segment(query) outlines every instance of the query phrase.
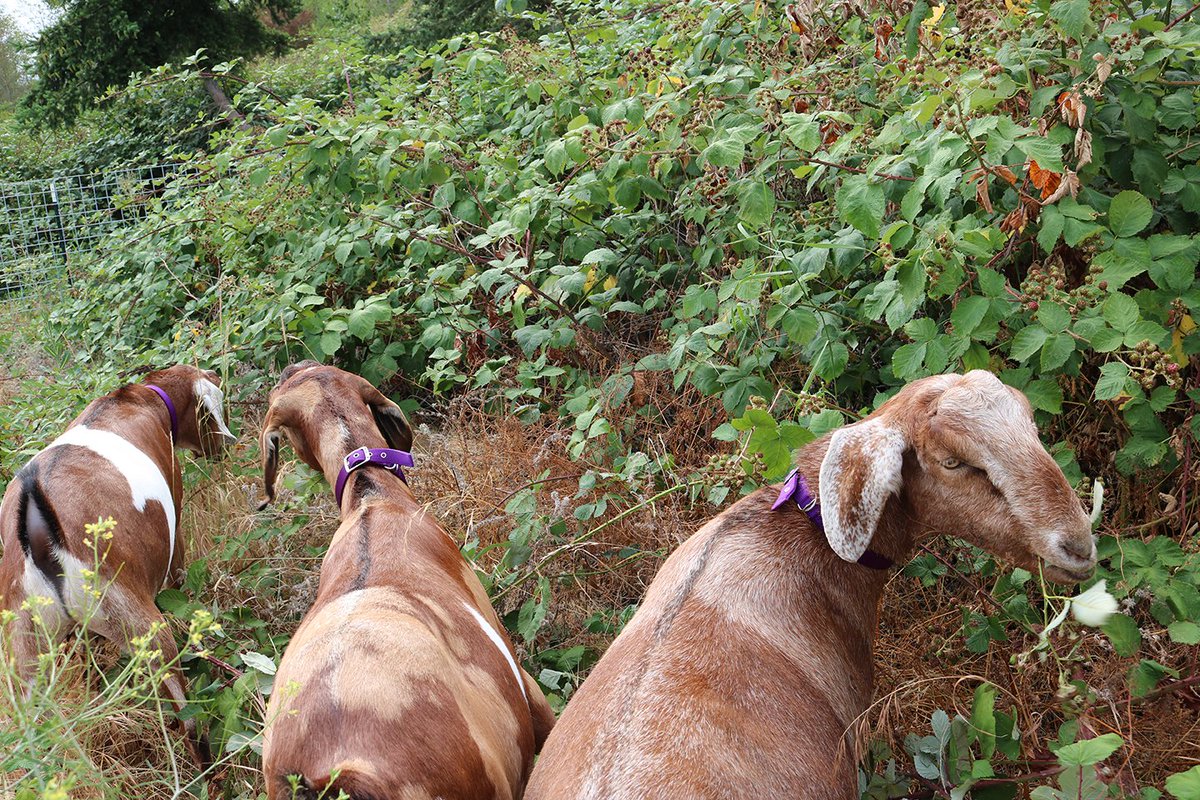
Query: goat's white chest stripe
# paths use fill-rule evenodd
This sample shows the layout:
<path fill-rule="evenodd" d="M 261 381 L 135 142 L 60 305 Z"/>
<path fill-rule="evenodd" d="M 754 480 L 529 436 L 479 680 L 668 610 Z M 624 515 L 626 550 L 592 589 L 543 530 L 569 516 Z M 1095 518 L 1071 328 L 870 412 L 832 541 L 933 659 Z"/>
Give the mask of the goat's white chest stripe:
<path fill-rule="evenodd" d="M 144 512 L 147 500 L 157 501 L 162 507 L 169 529 L 169 564 L 173 557 L 176 535 L 176 524 L 174 500 L 166 479 L 158 465 L 145 453 L 126 439 L 113 432 L 89 428 L 84 425 L 79 425 L 67 431 L 47 446 L 46 450 L 63 445 L 74 445 L 84 447 L 107 459 L 125 478 L 130 488 L 133 505 L 140 512 Z"/>
<path fill-rule="evenodd" d="M 464 601 L 464 605 L 486 634 L 503 655 L 508 663 L 523 696 L 528 702 L 528 697 L 522 676 L 519 668 L 508 648 L 498 633 L 487 621 L 475 607 Z"/>

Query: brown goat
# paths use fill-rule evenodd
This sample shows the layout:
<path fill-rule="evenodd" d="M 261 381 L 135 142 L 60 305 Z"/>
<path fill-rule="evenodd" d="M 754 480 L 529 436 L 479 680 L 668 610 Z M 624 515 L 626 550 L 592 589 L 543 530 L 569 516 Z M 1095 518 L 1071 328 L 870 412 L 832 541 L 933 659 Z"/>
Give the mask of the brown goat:
<path fill-rule="evenodd" d="M 0 606 L 16 614 L 8 643 L 17 669 L 24 679 L 31 677 L 41 645 L 64 634 L 82 620 L 89 630 L 125 645 L 159 624 L 153 645 L 171 665 L 179 655 L 173 638 L 154 602 L 156 594 L 165 584 L 176 584 L 185 562 L 183 544 L 177 535 L 182 503 L 181 469 L 173 451 L 176 446 L 210 456 L 234 439 L 223 421 L 218 375 L 186 364 L 146 374 L 142 383 L 128 385 L 90 403 L 63 434 L 21 468 L 7 488 L 0 509 L 0 537 L 4 545 L 0 563 Z M 190 718 L 184 725 L 192 758 L 203 767 L 208 761 L 207 744 Z M 88 543 L 84 526 L 109 516 L 118 523 L 110 541 Z M 172 666 L 164 685 L 177 710 L 186 703 L 184 677 Z M 99 566 L 98 575 L 88 585 L 85 574 Z M 88 596 L 87 589 L 103 592 L 98 603 Z"/>
<path fill-rule="evenodd" d="M 954 535 L 1056 581 L 1077 582 L 1091 574 L 1096 560 L 1089 520 L 1063 474 L 1040 443 L 1026 398 L 985 371 L 927 378 L 910 384 L 872 415 L 807 445 L 795 462 L 820 504 L 806 512 L 791 501 L 772 511 L 781 489 L 766 487 L 746 497 L 701 528 L 667 560 L 650 587 L 639 610 L 576 693 L 547 742 L 529 783 L 525 800 L 674 800 L 789 798 L 857 798 L 853 730 L 872 700 L 872 649 L 888 561 L 904 562 L 916 541 L 940 533 Z"/>
<path fill-rule="evenodd" d="M 318 594 L 281 660 L 267 714 L 262 757 L 269 799 L 335 797 L 341 792 L 353 800 L 421 799 L 508 800 L 519 797 L 537 752 L 555 719 L 537 684 L 522 669 L 482 586 L 454 542 L 414 496 L 401 474 L 365 467 L 342 473 L 348 457 L 364 448 L 410 449 L 412 433 L 400 409 L 361 377 L 309 361 L 287 367 L 272 394 L 261 438 L 266 495 L 273 499 L 281 430 L 305 464 L 323 472 L 332 486 L 345 481 L 340 503 L 341 522 L 322 563 Z"/>

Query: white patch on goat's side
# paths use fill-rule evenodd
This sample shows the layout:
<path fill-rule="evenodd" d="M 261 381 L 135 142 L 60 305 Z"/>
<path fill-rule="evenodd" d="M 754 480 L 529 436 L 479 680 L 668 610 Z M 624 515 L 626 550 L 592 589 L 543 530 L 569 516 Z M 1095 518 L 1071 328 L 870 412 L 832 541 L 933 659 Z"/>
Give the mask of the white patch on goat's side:
<path fill-rule="evenodd" d="M 200 406 L 210 414 L 220 433 L 231 443 L 236 440 L 236 436 L 227 428 L 223 415 L 223 393 L 221 389 L 206 378 L 200 378 L 193 385 L 194 394 Z"/>
<path fill-rule="evenodd" d="M 486 620 L 479 611 L 464 600 L 464 606 L 480 626 L 491 641 L 500 651 L 505 658 L 524 697 L 528 701 L 526 689 L 520 670 L 514 658 L 503 640 L 498 633 Z"/>
<path fill-rule="evenodd" d="M 122 436 L 110 431 L 89 428 L 85 425 L 78 425 L 67 431 L 47 446 L 46 450 L 65 445 L 73 445 L 86 448 L 108 460 L 126 480 L 130 488 L 132 503 L 137 511 L 144 513 L 147 501 L 152 500 L 158 502 L 166 518 L 169 535 L 168 575 L 175 547 L 176 531 L 175 504 L 167 480 L 159 466 L 144 452 Z"/>
<path fill-rule="evenodd" d="M 902 432 L 873 419 L 839 429 L 833 435 L 819 471 L 819 488 L 821 511 L 827 540 L 836 554 L 847 562 L 856 562 L 869 547 L 888 497 L 900 489 L 903 453 L 907 446 Z M 849 461 L 861 459 L 865 467 L 854 472 L 864 476 L 861 488 L 842 485 Z"/>
<path fill-rule="evenodd" d="M 26 556 L 24 563 L 24 572 L 22 582 L 22 589 L 26 599 L 43 598 L 49 599 L 49 603 L 31 603 L 32 614 L 37 617 L 51 636 L 55 636 L 61 625 L 69 619 L 59 599 L 56 589 L 45 574 L 36 566 L 30 556 Z"/>
<path fill-rule="evenodd" d="M 106 622 L 107 618 L 104 608 L 107 595 L 117 590 L 115 583 L 101 579 L 97 564 L 87 564 L 64 550 L 55 548 L 55 555 L 62 567 L 64 599 L 68 610 L 76 621 L 94 624 Z M 101 596 L 97 598 L 93 592 L 98 592 Z M 85 570 L 89 573 L 89 577 L 85 577 Z"/>

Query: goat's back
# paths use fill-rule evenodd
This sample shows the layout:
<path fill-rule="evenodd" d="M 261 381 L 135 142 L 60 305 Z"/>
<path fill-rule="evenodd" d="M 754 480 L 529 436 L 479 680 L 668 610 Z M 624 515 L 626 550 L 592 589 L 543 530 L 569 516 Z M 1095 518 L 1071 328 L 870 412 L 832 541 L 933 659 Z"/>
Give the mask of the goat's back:
<path fill-rule="evenodd" d="M 104 590 L 104 605 L 115 606 L 127 602 L 131 596 L 152 598 L 161 587 L 172 564 L 182 564 L 182 545 L 178 535 L 180 474 L 165 436 L 145 442 L 101 418 L 88 425 L 76 424 L 21 468 L 6 489 L 0 513 L 0 539 L 3 543 L 3 557 L 0 563 L 0 590 L 8 606 L 30 595 L 50 596 L 59 612 L 81 619 L 92 602 L 84 590 L 83 572 L 99 570 L 100 580 L 90 580 L 91 588 Z M 118 523 L 108 538 L 87 537 L 84 526 L 110 517 Z M 111 613 L 122 616 L 121 608 L 112 608 Z"/>
<path fill-rule="evenodd" d="M 325 575 L 349 575 L 348 551 L 360 548 L 362 531 L 350 522 L 342 526 L 322 568 L 322 588 L 316 603 L 299 628 L 280 664 L 268 713 L 264 749 L 264 768 L 272 798 L 290 797 L 289 776 L 299 776 L 300 785 L 318 786 L 344 772 L 360 783 L 370 783 L 381 797 L 440 797 L 450 800 L 517 798 L 529 772 L 535 750 L 534 726 L 526 693 L 539 691 L 527 678 L 480 611 L 475 592 L 465 589 L 462 582 L 470 578 L 486 601 L 486 594 L 448 539 L 459 575 L 423 570 L 419 545 L 406 552 L 404 536 L 393 536 L 387 546 L 413 563 L 408 567 L 373 565 L 362 588 Z M 381 536 L 382 517 L 374 517 L 374 537 Z"/>
<path fill-rule="evenodd" d="M 816 611 L 828 597 L 818 585 L 809 585 L 791 553 L 770 553 L 755 524 L 778 518 L 757 516 L 770 502 L 762 493 L 745 499 L 701 529 L 670 557 L 654 580 L 642 606 L 572 698 L 544 746 L 526 792 L 526 800 L 757 800 L 764 797 L 853 798 L 855 760 L 845 735 L 855 713 L 870 697 L 869 645 L 862 662 L 855 663 L 835 624 Z"/>

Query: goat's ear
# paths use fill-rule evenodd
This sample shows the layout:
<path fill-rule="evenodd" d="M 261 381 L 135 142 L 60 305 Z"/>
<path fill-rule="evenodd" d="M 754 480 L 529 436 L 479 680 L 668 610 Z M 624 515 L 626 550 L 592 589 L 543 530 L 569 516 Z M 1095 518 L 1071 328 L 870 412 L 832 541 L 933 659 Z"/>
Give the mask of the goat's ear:
<path fill-rule="evenodd" d="M 284 425 L 280 415 L 275 408 L 271 408 L 266 417 L 260 437 L 261 462 L 265 494 L 265 500 L 257 507 L 260 511 L 266 508 L 275 498 L 275 486 L 278 466 L 281 431 Z"/>
<path fill-rule="evenodd" d="M 372 386 L 366 384 L 361 395 L 370 408 L 375 422 L 390 448 L 406 451 L 411 450 L 413 439 L 411 427 L 402 410 L 393 402 Z"/>
<path fill-rule="evenodd" d="M 821 511 L 826 536 L 831 547 L 843 560 L 856 562 L 869 547 L 888 497 L 900 489 L 903 457 L 907 444 L 901 432 L 876 418 L 839 429 L 832 435 L 829 447 L 820 467 L 819 488 Z"/>

